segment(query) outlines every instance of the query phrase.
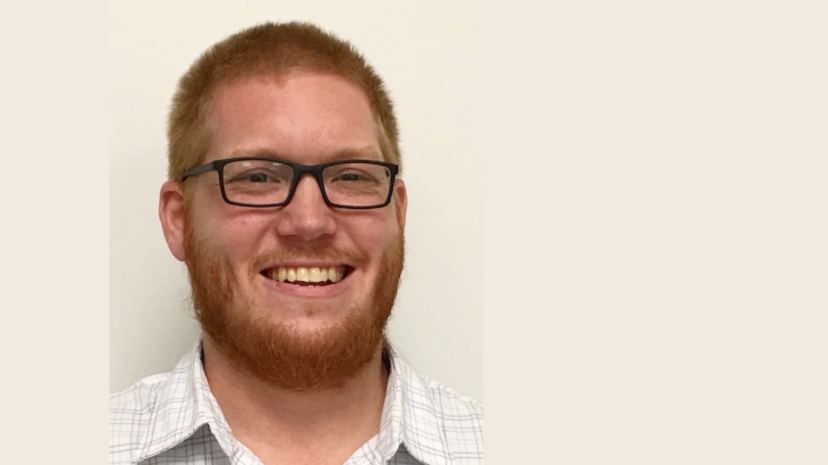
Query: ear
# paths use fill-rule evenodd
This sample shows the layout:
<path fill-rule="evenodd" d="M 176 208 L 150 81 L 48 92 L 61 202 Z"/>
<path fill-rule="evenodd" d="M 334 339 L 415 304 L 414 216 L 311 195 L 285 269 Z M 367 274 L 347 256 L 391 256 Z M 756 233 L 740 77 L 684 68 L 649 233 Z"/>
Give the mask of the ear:
<path fill-rule="evenodd" d="M 407 195 L 405 183 L 400 177 L 395 180 L 394 191 L 394 202 L 398 223 L 399 223 L 400 231 L 404 231 L 405 227 L 407 204 Z"/>
<path fill-rule="evenodd" d="M 184 243 L 185 231 L 185 213 L 184 198 L 180 182 L 174 181 L 167 181 L 162 185 L 160 194 L 159 207 L 159 214 L 166 241 L 171 252 L 179 261 L 185 261 Z"/>

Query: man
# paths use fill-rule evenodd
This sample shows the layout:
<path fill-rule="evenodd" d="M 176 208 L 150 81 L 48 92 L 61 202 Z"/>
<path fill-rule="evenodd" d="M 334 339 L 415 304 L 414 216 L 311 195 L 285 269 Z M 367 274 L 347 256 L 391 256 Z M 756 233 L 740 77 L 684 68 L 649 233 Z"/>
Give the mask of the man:
<path fill-rule="evenodd" d="M 148 377 L 110 399 L 110 462 L 115 463 L 238 463 L 291 464 L 392 463 L 460 464 L 482 462 L 483 408 L 479 403 L 416 374 L 396 355 L 384 336 L 403 265 L 403 242 L 407 200 L 405 183 L 398 177 L 400 161 L 397 125 L 391 102 L 378 75 L 351 46 L 309 24 L 263 24 L 230 37 L 204 53 L 182 78 L 174 98 L 168 125 L 169 179 L 161 188 L 159 212 L 165 237 L 173 255 L 188 266 L 195 312 L 203 330 L 203 341 L 168 374 Z"/>

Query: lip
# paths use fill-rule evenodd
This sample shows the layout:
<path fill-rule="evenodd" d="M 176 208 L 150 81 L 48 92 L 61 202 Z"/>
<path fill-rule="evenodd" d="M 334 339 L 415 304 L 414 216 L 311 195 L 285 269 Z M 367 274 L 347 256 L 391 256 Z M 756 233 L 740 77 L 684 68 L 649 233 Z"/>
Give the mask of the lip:
<path fill-rule="evenodd" d="M 278 263 L 270 264 L 260 270 L 263 272 L 269 269 L 281 267 L 290 267 L 295 268 L 302 267 L 309 268 L 314 267 L 325 268 L 333 266 L 335 267 L 344 266 L 351 268 L 353 268 L 353 266 L 347 263 L 335 263 L 329 262 L 315 261 L 313 262 L 300 262 Z"/>

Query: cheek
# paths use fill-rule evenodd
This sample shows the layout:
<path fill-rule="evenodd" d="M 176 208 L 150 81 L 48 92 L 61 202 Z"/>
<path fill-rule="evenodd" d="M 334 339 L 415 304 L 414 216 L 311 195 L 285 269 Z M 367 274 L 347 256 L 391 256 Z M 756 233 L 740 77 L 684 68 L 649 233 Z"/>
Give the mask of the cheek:
<path fill-rule="evenodd" d="M 382 254 L 391 244 L 395 243 L 400 234 L 400 229 L 393 212 L 390 215 L 372 218 L 369 220 L 355 222 L 350 229 L 352 231 L 353 239 L 357 246 L 365 252 L 369 254 L 376 255 Z"/>
<path fill-rule="evenodd" d="M 235 212 L 217 212 L 202 218 L 203 230 L 203 243 L 211 248 L 213 252 L 236 266 L 240 266 L 255 257 L 263 243 L 266 235 L 267 227 L 260 218 L 253 217 Z"/>
<path fill-rule="evenodd" d="M 221 243 L 223 248 L 227 253 L 232 261 L 237 261 L 252 260 L 265 246 L 266 228 L 262 226 L 259 222 L 248 220 L 242 220 L 238 221 L 226 221 L 216 226 L 217 230 L 221 236 Z"/>

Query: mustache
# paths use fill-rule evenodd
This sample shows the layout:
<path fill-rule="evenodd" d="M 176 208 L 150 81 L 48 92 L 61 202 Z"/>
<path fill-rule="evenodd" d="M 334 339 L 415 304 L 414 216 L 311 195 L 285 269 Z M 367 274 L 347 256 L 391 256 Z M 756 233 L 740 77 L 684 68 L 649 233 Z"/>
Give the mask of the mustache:
<path fill-rule="evenodd" d="M 257 274 L 263 270 L 276 264 L 295 262 L 305 262 L 309 261 L 313 262 L 336 263 L 334 264 L 346 263 L 352 266 L 356 266 L 364 263 L 368 260 L 363 254 L 344 250 L 336 247 L 329 247 L 318 249 L 303 249 L 287 247 L 267 252 L 260 255 L 252 262 L 250 272 L 253 274 Z"/>

